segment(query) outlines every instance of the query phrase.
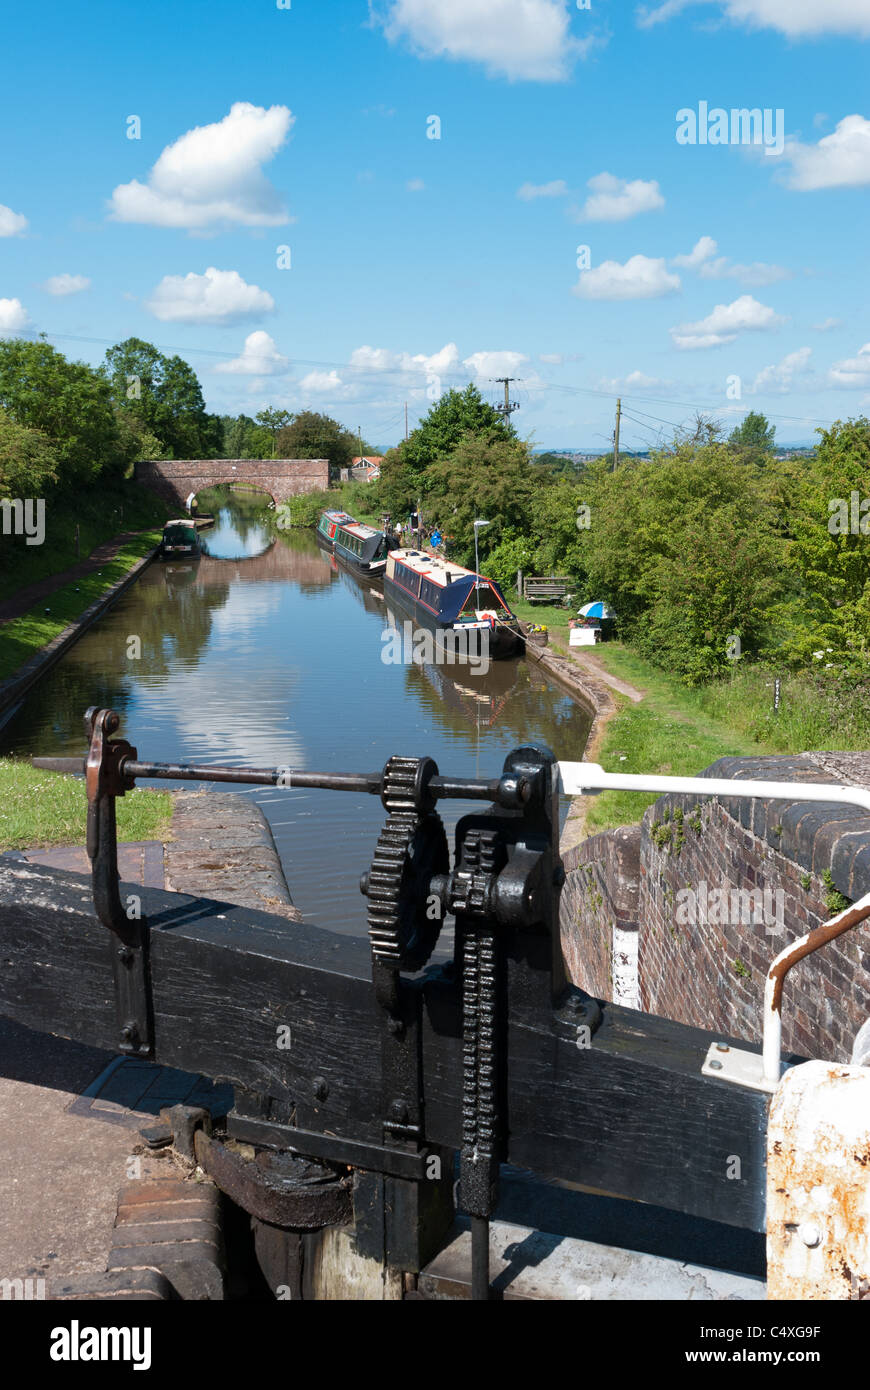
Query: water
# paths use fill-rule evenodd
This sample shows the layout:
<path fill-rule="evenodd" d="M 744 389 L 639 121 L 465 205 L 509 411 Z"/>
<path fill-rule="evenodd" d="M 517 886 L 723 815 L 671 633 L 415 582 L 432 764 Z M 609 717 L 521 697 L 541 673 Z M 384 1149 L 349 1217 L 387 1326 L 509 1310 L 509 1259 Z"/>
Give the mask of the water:
<path fill-rule="evenodd" d="M 91 705 L 114 708 L 122 717 L 121 731 L 147 760 L 365 771 L 380 769 L 391 755 L 433 756 L 444 774 L 486 776 L 500 774 L 505 754 L 520 743 L 543 741 L 563 759 L 582 758 L 590 719 L 563 691 L 524 661 L 494 662 L 485 676 L 465 668 L 384 664 L 382 637 L 389 620 L 382 593 L 338 568 L 307 531 L 275 533 L 259 498 L 201 498 L 201 511 L 215 510 L 217 526 L 205 534 L 209 553 L 191 563 L 155 563 L 77 643 L 29 694 L 21 710 L 0 733 L 0 754 L 80 754 L 84 749 L 82 714 Z M 359 874 L 369 864 L 385 815 L 379 799 L 342 793 L 219 787 L 254 797 L 269 819 L 294 902 L 306 918 L 336 930 L 358 933 L 365 931 L 365 902 L 358 891 Z M 446 802 L 439 806 L 452 843 L 452 826 L 473 804 Z M 142 657 L 127 656 L 139 636 Z"/>

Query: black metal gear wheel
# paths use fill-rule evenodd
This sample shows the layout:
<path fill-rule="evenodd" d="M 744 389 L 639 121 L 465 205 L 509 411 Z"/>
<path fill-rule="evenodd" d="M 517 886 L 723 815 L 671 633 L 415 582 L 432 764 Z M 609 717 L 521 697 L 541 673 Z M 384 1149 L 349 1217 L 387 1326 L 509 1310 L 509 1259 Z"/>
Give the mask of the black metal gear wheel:
<path fill-rule="evenodd" d="M 420 969 L 426 963 L 437 941 L 441 924 L 441 906 L 428 903 L 432 877 L 449 872 L 449 851 L 446 834 L 439 816 L 433 812 L 422 817 L 410 809 L 391 812 L 379 839 L 364 888 L 369 900 L 368 919 L 370 941 L 374 961 L 396 971 Z"/>

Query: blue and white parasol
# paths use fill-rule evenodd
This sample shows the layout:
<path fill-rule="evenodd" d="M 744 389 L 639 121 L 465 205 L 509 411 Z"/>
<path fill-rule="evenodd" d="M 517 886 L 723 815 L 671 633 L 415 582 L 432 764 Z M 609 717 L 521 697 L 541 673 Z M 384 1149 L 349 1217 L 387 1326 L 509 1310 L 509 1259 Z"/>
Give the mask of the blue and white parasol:
<path fill-rule="evenodd" d="M 589 603 L 581 607 L 578 611 L 578 616 L 600 619 L 616 619 L 616 612 L 608 605 L 603 602 L 599 601 Z"/>

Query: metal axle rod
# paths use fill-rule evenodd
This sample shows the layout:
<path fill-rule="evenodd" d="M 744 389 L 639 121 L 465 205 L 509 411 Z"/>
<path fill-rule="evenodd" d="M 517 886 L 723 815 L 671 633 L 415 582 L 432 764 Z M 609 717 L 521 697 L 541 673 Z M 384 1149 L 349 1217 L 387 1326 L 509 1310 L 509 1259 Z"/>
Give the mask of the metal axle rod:
<path fill-rule="evenodd" d="M 262 785 L 291 789 L 318 789 L 381 795 L 383 787 L 383 773 L 379 771 L 368 774 L 320 772 L 285 768 L 260 768 L 148 762 L 124 757 L 118 765 L 123 776 L 134 779 L 201 781 Z M 493 778 L 459 779 L 434 775 L 426 786 L 436 799 L 466 799 L 488 801 L 504 806 L 515 806 L 529 799 L 532 788 L 521 780 Z M 72 757 L 32 757 L 31 764 L 38 769 L 74 775 L 85 773 L 87 759 Z"/>

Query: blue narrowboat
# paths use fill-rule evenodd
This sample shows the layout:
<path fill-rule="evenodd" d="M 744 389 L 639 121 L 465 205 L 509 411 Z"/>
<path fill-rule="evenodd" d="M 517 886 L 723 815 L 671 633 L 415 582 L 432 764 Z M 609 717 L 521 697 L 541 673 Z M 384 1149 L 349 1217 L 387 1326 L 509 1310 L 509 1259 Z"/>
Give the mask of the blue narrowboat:
<path fill-rule="evenodd" d="M 518 620 L 510 609 L 496 582 L 450 561 L 416 550 L 393 549 L 387 556 L 384 579 L 385 594 L 423 625 L 438 632 L 470 635 L 475 632 L 486 633 L 489 655 L 495 660 L 519 655 L 525 647 Z"/>

